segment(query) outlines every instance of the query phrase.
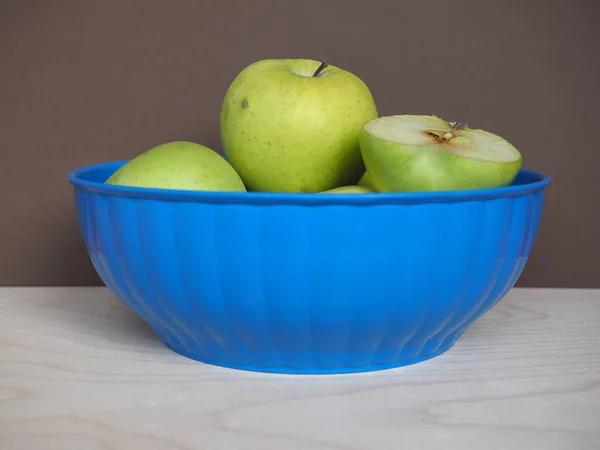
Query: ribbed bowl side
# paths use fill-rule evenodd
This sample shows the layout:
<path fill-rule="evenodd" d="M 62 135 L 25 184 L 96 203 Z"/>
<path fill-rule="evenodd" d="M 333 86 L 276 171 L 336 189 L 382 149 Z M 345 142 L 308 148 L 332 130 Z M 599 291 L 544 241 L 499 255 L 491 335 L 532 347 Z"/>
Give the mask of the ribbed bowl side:
<path fill-rule="evenodd" d="M 82 234 L 94 265 L 104 282 L 123 302 L 149 324 L 169 347 L 189 357 L 224 366 L 279 372 L 320 373 L 371 370 L 416 362 L 446 351 L 470 324 L 500 300 L 515 283 L 528 257 L 540 220 L 543 192 L 492 200 L 405 205 L 333 206 L 204 204 L 197 202 L 172 202 L 104 195 L 76 188 L 75 193 Z"/>

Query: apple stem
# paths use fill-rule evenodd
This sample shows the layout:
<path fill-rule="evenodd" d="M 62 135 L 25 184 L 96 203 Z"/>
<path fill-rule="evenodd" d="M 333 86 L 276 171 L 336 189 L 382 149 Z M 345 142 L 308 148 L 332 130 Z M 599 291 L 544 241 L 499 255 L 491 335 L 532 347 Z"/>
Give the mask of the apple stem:
<path fill-rule="evenodd" d="M 455 131 L 466 129 L 468 128 L 468 125 L 457 122 L 449 122 L 450 126 L 453 127 L 451 131 L 437 133 L 433 131 L 427 131 L 427 134 L 435 139 L 439 143 L 446 142 L 451 140 L 456 137 Z"/>
<path fill-rule="evenodd" d="M 469 128 L 467 124 L 463 124 L 458 122 L 450 122 L 450 126 L 451 125 L 453 129 L 457 130 Z"/>
<path fill-rule="evenodd" d="M 312 76 L 313 77 L 318 77 L 320 74 L 328 65 L 325 61 L 322 61 L 320 65 L 317 69 Z"/>

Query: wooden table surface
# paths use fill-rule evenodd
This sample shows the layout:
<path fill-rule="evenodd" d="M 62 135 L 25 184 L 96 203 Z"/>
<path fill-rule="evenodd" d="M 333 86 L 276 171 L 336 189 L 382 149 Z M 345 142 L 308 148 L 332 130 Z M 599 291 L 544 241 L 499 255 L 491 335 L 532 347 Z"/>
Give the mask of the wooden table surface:
<path fill-rule="evenodd" d="M 600 290 L 515 289 L 474 325 L 449 352 L 437 358 L 409 367 L 364 374 L 324 376 L 271 375 L 219 368 L 189 360 L 166 349 L 150 329 L 103 288 L 0 288 L 0 450 L 104 450 L 109 449 L 178 450 L 197 449 L 324 450 L 433 449 L 600 450 Z"/>

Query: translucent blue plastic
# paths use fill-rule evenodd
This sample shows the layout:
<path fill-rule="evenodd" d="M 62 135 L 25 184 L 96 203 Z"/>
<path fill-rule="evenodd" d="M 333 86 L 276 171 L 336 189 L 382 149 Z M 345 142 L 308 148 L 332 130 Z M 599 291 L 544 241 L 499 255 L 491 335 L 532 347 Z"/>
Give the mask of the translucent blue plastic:
<path fill-rule="evenodd" d="M 521 273 L 533 245 L 541 215 L 545 189 L 552 179 L 544 174 L 522 169 L 512 186 L 494 189 L 432 193 L 357 194 L 288 194 L 173 191 L 103 185 L 105 181 L 124 161 L 79 168 L 67 176 L 74 186 L 78 218 L 87 250 L 100 277 L 121 301 L 148 323 L 168 348 L 193 359 L 232 368 L 284 373 L 336 373 L 378 370 L 423 361 L 445 352 L 477 318 L 494 306 L 514 285 Z"/>

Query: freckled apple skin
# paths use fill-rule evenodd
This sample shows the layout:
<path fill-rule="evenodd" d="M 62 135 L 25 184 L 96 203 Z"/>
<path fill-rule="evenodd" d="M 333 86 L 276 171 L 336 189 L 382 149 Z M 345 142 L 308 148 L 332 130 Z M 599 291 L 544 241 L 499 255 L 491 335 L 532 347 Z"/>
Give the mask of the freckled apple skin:
<path fill-rule="evenodd" d="M 246 192 L 245 187 L 241 179 L 230 164 L 217 153 L 208 147 L 196 143 L 183 141 L 176 141 L 162 144 L 148 150 L 129 161 L 112 174 L 105 184 L 137 187 L 185 190 L 220 191 L 235 191 Z"/>
<path fill-rule="evenodd" d="M 345 185 L 356 183 L 364 171 L 358 140 L 363 124 L 377 116 L 377 109 L 371 93 L 365 83 L 352 73 L 331 65 L 327 66 L 318 77 L 311 77 L 322 62 L 305 59 L 269 59 L 255 62 L 240 72 L 228 88 L 221 110 L 220 128 L 223 151 L 227 159 L 240 175 L 248 190 L 271 192 L 319 192 Z"/>

